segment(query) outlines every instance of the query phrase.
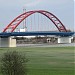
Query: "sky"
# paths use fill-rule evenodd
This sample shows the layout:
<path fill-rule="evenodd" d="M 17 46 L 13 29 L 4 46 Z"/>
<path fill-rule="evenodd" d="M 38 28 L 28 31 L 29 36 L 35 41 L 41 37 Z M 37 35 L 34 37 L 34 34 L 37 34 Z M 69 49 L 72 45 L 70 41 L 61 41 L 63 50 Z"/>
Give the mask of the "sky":
<path fill-rule="evenodd" d="M 35 10 L 45 10 L 50 12 L 57 16 L 66 27 L 67 29 L 74 30 L 75 26 L 74 28 L 75 23 L 74 22 L 74 16 L 75 18 L 74 13 L 75 10 L 74 9 L 75 5 L 74 4 L 75 0 L 0 0 L 0 32 L 2 32 L 2 31 L 12 20 L 18 16 L 23 13 L 23 8 L 26 8 L 26 11 Z"/>

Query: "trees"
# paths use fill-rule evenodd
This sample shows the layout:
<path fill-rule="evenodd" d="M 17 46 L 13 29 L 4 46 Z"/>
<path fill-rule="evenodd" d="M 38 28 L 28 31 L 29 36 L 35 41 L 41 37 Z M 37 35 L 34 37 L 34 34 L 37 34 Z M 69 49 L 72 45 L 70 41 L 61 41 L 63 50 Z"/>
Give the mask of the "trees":
<path fill-rule="evenodd" d="M 21 54 L 16 51 L 10 51 L 12 52 L 8 52 L 4 53 L 4 54 L 1 60 L 1 73 L 4 75 L 27 75 L 27 72 L 26 65 L 27 60 L 24 55 L 23 57 L 22 54 Z"/>

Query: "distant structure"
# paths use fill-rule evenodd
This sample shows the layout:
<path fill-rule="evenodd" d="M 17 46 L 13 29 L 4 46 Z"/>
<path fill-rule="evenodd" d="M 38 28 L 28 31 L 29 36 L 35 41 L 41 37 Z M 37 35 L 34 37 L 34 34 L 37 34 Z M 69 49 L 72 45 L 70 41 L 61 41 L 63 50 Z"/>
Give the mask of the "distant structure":
<path fill-rule="evenodd" d="M 21 32 L 26 32 L 27 30 L 27 28 L 23 28 L 22 30 L 22 28 L 18 31 Z"/>
<path fill-rule="evenodd" d="M 27 31 L 26 23 L 26 19 L 24 19 L 23 22 L 23 29 L 20 29 L 20 32 L 24 32 Z M 27 8 L 23 7 L 23 13 L 26 13 L 26 9 Z"/>

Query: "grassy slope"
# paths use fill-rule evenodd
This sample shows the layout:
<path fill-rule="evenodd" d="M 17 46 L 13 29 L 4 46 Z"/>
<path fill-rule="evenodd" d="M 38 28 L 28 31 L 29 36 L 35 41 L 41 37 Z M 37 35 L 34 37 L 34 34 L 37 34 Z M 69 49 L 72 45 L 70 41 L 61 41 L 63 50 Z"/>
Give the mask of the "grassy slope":
<path fill-rule="evenodd" d="M 31 47 L 27 48 L 29 47 L 19 47 L 17 48 L 0 48 L 0 56 L 5 52 L 8 50 L 16 50 L 24 54 L 26 54 L 26 55 L 29 60 L 29 62 L 27 64 L 28 71 L 28 75 L 74 75 L 74 62 L 75 64 L 74 59 L 74 47 L 53 47 L 55 48 L 47 47 L 39 47 L 41 48 L 37 47 L 38 48 L 34 47 L 35 48 Z"/>

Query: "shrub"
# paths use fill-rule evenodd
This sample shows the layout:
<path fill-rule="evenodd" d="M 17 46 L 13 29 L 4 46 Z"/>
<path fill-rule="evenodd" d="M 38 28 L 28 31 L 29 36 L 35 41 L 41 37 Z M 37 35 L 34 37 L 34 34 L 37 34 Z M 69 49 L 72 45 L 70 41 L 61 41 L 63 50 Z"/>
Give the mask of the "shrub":
<path fill-rule="evenodd" d="M 4 53 L 4 54 L 1 59 L 1 73 L 4 75 L 27 75 L 26 63 L 27 61 L 26 57 L 16 51 L 10 51 L 12 52 L 8 52 Z"/>

